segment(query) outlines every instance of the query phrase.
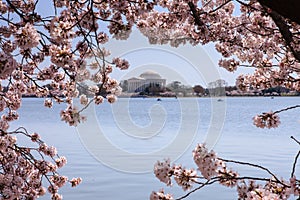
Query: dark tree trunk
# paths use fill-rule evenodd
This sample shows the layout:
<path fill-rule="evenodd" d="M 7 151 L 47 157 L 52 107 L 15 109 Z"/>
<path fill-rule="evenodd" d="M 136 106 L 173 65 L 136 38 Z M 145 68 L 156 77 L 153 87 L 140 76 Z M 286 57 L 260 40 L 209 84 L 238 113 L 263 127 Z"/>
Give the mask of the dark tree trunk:
<path fill-rule="evenodd" d="M 300 0 L 258 0 L 261 4 L 275 11 L 284 17 L 289 19 L 299 24 L 300 24 Z"/>

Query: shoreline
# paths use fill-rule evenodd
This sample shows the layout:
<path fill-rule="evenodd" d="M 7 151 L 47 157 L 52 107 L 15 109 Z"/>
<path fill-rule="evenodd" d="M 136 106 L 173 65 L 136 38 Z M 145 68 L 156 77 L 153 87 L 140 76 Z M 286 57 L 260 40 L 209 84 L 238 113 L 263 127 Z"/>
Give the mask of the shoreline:
<path fill-rule="evenodd" d="M 132 94 L 122 94 L 117 97 L 119 98 L 222 98 L 226 97 L 230 98 L 243 97 L 267 97 L 271 98 L 280 97 L 300 97 L 300 95 L 233 95 L 215 96 L 159 96 L 161 95 L 155 96 L 140 95 Z"/>

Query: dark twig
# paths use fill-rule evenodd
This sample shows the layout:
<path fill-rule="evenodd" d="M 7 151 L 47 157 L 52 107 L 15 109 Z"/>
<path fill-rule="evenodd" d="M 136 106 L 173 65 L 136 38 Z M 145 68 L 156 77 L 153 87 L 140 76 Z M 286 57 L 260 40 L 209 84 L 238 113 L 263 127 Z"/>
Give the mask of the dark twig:
<path fill-rule="evenodd" d="M 300 141 L 298 141 L 295 137 L 291 136 L 292 139 L 300 145 Z"/>
<path fill-rule="evenodd" d="M 247 165 L 253 167 L 261 169 L 265 171 L 271 175 L 277 182 L 283 184 L 284 186 L 284 183 L 277 178 L 275 174 L 271 172 L 268 168 L 261 166 L 257 164 L 254 164 L 246 162 L 231 160 L 224 159 L 222 158 L 217 158 L 225 162 L 229 162 L 243 165 Z"/>
<path fill-rule="evenodd" d="M 291 174 L 291 178 L 294 177 L 295 172 L 296 168 L 296 166 L 298 159 L 300 155 L 300 149 L 295 157 L 292 170 Z M 300 141 L 298 141 L 295 137 L 291 136 L 291 137 L 294 141 L 300 145 Z"/>
<path fill-rule="evenodd" d="M 300 51 L 298 51 L 294 48 L 292 44 L 293 42 L 293 35 L 291 31 L 290 32 L 290 28 L 286 22 L 286 20 L 280 15 L 276 12 L 272 10 L 273 11 L 269 12 L 270 17 L 271 17 L 279 29 L 280 32 L 282 36 L 285 41 L 287 46 L 289 47 L 295 58 L 299 61 L 300 61 Z"/>
<path fill-rule="evenodd" d="M 274 112 L 274 114 L 275 114 L 285 111 L 293 109 L 300 107 L 300 105 L 296 105 L 294 106 L 288 107 Z"/>
<path fill-rule="evenodd" d="M 192 190 L 183 196 L 179 198 L 175 199 L 177 200 L 181 200 L 187 197 L 191 194 L 197 191 L 198 190 L 199 190 L 205 186 L 208 185 L 212 184 L 218 181 L 218 180 L 211 181 L 207 180 L 206 182 L 202 184 L 198 187 Z"/>
<path fill-rule="evenodd" d="M 297 155 L 295 157 L 292 170 L 291 174 L 291 178 L 294 177 L 295 172 L 296 168 L 297 161 L 300 155 L 300 151 L 298 151 Z"/>

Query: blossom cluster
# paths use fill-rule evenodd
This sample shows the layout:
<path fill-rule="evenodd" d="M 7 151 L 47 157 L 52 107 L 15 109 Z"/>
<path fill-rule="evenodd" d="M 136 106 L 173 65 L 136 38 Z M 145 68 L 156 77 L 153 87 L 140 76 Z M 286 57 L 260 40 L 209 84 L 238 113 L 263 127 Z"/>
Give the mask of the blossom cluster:
<path fill-rule="evenodd" d="M 194 150 L 193 153 L 193 157 L 194 161 L 198 167 L 199 172 L 200 171 L 204 178 L 208 179 L 209 180 L 213 177 L 215 177 L 218 173 L 218 167 L 219 167 L 224 163 L 218 159 L 216 154 L 212 151 L 208 152 L 208 151 L 204 144 L 198 144 Z"/>
<path fill-rule="evenodd" d="M 227 169 L 225 162 L 217 158 L 216 154 L 212 151 L 208 152 L 208 151 L 204 144 L 198 144 L 193 153 L 193 157 L 196 164 L 203 177 L 208 180 L 210 180 L 214 178 L 218 178 L 220 183 L 226 186 L 231 187 L 236 186 L 237 182 L 235 178 L 239 176 L 237 173 Z M 191 189 L 195 183 L 199 184 L 198 179 L 201 178 L 197 175 L 197 171 L 193 169 L 187 169 L 179 165 L 175 165 L 171 166 L 169 159 L 160 162 L 158 160 L 154 167 L 154 173 L 157 178 L 168 186 L 171 186 L 171 177 L 173 177 L 177 184 L 179 186 L 185 191 Z"/>
<path fill-rule="evenodd" d="M 1 177 L 0 196 L 6 199 L 35 199 L 49 191 L 52 195 L 52 199 L 62 199 L 57 190 L 68 182 L 74 187 L 82 181 L 79 177 L 70 180 L 66 177 L 57 173 L 57 169 L 63 167 L 66 163 L 66 158 L 57 156 L 56 148 L 42 143 L 38 134 L 29 135 L 26 131 L 9 131 L 11 122 L 19 119 L 18 111 L 22 104 L 22 97 L 29 96 L 44 98 L 44 106 L 50 108 L 57 103 L 63 103 L 67 106 L 60 113 L 60 119 L 74 127 L 86 119 L 80 112 L 91 103 L 99 104 L 106 100 L 110 103 L 114 103 L 121 92 L 118 82 L 110 77 L 112 72 L 115 67 L 121 70 L 128 69 L 129 63 L 120 57 L 108 61 L 109 51 L 102 46 L 112 37 L 119 39 L 126 39 L 134 23 L 139 15 L 148 10 L 151 6 L 141 0 L 135 3 L 124 3 L 120 5 L 118 1 L 105 2 L 93 1 L 93 7 L 88 1 L 82 2 L 65 0 L 44 2 L 39 0 L 17 1 L 6 0 L 8 1 L 0 1 L 0 93 L 0 140 L 3 147 L 0 151 L 1 157 L 0 171 Z M 37 147 L 21 147 L 16 138 L 21 136 L 20 132 L 31 138 L 32 142 L 38 145 Z M 49 12 L 42 12 L 38 9 L 42 6 L 49 7 Z M 80 98 L 80 105 L 75 106 L 75 98 Z M 47 189 L 44 185 L 47 180 L 50 185 Z M 129 14 L 128 10 L 132 10 Z"/>
<path fill-rule="evenodd" d="M 62 199 L 62 195 L 58 193 L 60 188 L 69 181 L 73 187 L 75 180 L 69 180 L 68 177 L 61 175 L 57 172 L 58 169 L 63 167 L 68 162 L 64 156 L 58 156 L 56 148 L 52 146 L 49 146 L 40 139 L 40 135 L 36 133 L 29 133 L 24 128 L 20 128 L 11 132 L 1 132 L 0 142 L 1 162 L 1 170 L 0 179 L 1 187 L 0 189 L 1 199 L 35 199 L 46 194 L 47 190 L 51 195 L 53 199 Z M 22 135 L 31 140 L 33 146 L 29 147 L 24 147 L 17 144 L 17 136 Z M 76 185 L 80 184 L 81 178 L 76 179 Z M 48 182 L 48 188 L 44 185 L 44 181 Z M 37 153 L 41 157 L 34 156 Z"/>
<path fill-rule="evenodd" d="M 173 174 L 173 169 L 171 167 L 170 163 L 170 159 L 169 159 L 162 161 L 163 162 L 157 161 L 157 162 L 154 166 L 154 173 L 155 175 L 159 180 L 167 185 L 171 185 L 171 177 Z"/>
<path fill-rule="evenodd" d="M 267 112 L 269 113 L 264 113 L 260 115 L 255 116 L 253 119 L 253 121 L 254 125 L 260 128 L 274 128 L 278 127 L 280 123 L 280 119 L 278 115 L 272 112 Z"/>
<path fill-rule="evenodd" d="M 172 200 L 175 199 L 171 196 L 173 195 L 167 194 L 166 195 L 164 191 L 162 188 L 161 190 L 157 192 L 153 191 L 150 196 L 150 200 Z"/>
<path fill-rule="evenodd" d="M 110 78 L 114 66 L 122 70 L 127 69 L 130 64 L 125 60 L 117 57 L 110 61 L 106 60 L 109 53 L 103 46 L 110 38 L 105 31 L 104 25 L 101 30 L 98 23 L 106 23 L 106 29 L 111 31 L 111 36 L 120 39 L 129 32 L 138 15 L 145 12 L 150 7 L 141 1 L 134 4 L 136 12 L 125 16 L 129 24 L 124 21 L 121 13 L 127 13 L 127 9 L 132 9 L 133 4 L 125 3 L 121 6 L 117 3 L 95 3 L 92 9 L 89 4 L 66 0 L 59 2 L 53 2 L 54 7 L 53 15 L 43 15 L 37 10 L 41 1 L 1 1 L 1 21 L 0 52 L 0 80 L 8 80 L 1 83 L 0 91 L 1 95 L 1 111 L 11 113 L 17 111 L 21 104 L 22 97 L 27 95 L 47 98 L 43 104 L 47 107 L 51 107 L 56 103 L 66 103 L 67 109 L 61 112 L 61 119 L 70 125 L 75 126 L 85 118 L 80 115 L 80 108 L 79 113 L 75 113 L 73 99 L 83 95 L 91 98 L 81 99 L 82 106 L 86 106 L 89 102 L 93 101 L 97 104 L 106 98 L 111 103 L 116 102 L 116 97 L 122 92 L 118 82 Z M 1 129 L 5 130 L 9 128 L 9 119 L 4 113 L 0 119 Z M 96 89 L 90 90 L 91 82 Z M 116 20 L 107 20 L 111 18 Z"/>
<path fill-rule="evenodd" d="M 288 199 L 293 195 L 298 198 L 300 190 L 299 186 L 299 182 L 297 186 L 296 187 L 296 182 L 297 178 L 293 177 L 288 182 L 283 180 L 282 181 L 281 183 L 276 183 L 276 181 L 272 178 L 268 181 L 267 181 L 265 185 L 259 184 L 252 180 L 249 181 L 247 185 L 245 181 L 240 181 L 240 183 L 237 188 L 238 195 L 240 199 L 250 200 L 251 199 L 280 199 L 284 200 Z"/>
<path fill-rule="evenodd" d="M 197 175 L 197 171 L 193 169 L 187 169 L 179 165 L 173 165 L 172 167 L 169 159 L 162 161 L 163 162 L 157 161 L 154 167 L 154 173 L 157 178 L 168 186 L 171 186 L 171 178 L 173 177 L 176 182 L 184 191 L 190 190 L 194 184 L 200 185 L 195 189 L 197 190 L 205 186 L 217 182 L 222 185 L 228 187 L 236 187 L 239 199 L 249 200 L 254 199 L 283 199 L 283 200 L 287 199 L 293 195 L 297 197 L 300 193 L 300 183 L 295 176 L 291 177 L 288 181 L 274 177 L 267 179 L 252 177 L 242 177 L 236 172 L 227 167 L 227 162 L 233 162 L 240 164 L 250 165 L 252 164 L 225 160 L 218 157 L 215 152 L 208 150 L 204 144 L 198 144 L 193 152 L 194 161 L 202 175 L 202 177 Z M 150 196 L 150 200 L 159 199 L 173 199 L 172 195 L 169 194 L 165 194 L 163 190 L 158 191 L 160 192 L 152 192 Z M 245 180 L 249 180 L 247 185 Z M 202 182 L 203 178 L 207 181 Z"/>
<path fill-rule="evenodd" d="M 182 187 L 183 191 L 190 190 L 192 187 L 193 183 L 197 181 L 197 174 L 196 170 L 192 169 L 187 169 L 183 167 L 180 165 L 174 165 L 171 167 L 169 158 L 168 160 L 161 161 L 163 162 L 157 161 L 157 162 L 154 167 L 154 173 L 157 178 L 168 186 L 172 185 L 171 181 L 171 177 L 173 177 L 176 182 L 178 186 Z"/>
<path fill-rule="evenodd" d="M 178 186 L 181 186 L 184 191 L 189 190 L 192 188 L 192 184 L 196 181 L 197 181 L 197 174 L 196 170 L 192 169 L 188 169 L 184 168 L 180 165 L 176 165 L 178 166 L 174 166 L 173 171 L 174 171 L 173 174 L 175 180 Z"/>

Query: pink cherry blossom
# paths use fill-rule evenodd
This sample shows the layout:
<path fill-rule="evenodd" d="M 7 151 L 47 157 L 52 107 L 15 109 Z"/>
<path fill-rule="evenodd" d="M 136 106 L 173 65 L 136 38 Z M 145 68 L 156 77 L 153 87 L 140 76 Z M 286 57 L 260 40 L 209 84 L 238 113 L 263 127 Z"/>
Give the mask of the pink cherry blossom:
<path fill-rule="evenodd" d="M 254 124 L 255 125 L 260 128 L 274 128 L 278 127 L 280 123 L 280 119 L 278 115 L 277 115 L 272 112 L 267 112 L 269 113 L 264 113 L 260 115 L 258 115 L 253 118 Z"/>
<path fill-rule="evenodd" d="M 103 103 L 104 99 L 102 96 L 98 95 L 99 96 L 94 97 L 95 103 L 96 104 L 98 105 L 99 104 Z"/>
<path fill-rule="evenodd" d="M 67 159 L 63 156 L 60 157 L 55 160 L 55 162 L 58 168 L 60 168 L 67 164 Z"/>
<path fill-rule="evenodd" d="M 78 185 L 82 182 L 82 180 L 79 176 L 79 178 L 74 178 L 70 180 L 71 184 L 72 187 L 76 187 Z"/>
<path fill-rule="evenodd" d="M 163 189 L 162 188 L 159 192 L 155 192 L 153 191 L 150 196 L 150 200 L 172 200 L 175 198 L 171 197 L 173 196 L 169 194 L 165 194 Z"/>
<path fill-rule="evenodd" d="M 51 99 L 45 99 L 44 104 L 45 107 L 47 107 L 51 108 L 53 105 L 53 103 Z"/>
<path fill-rule="evenodd" d="M 157 178 L 162 182 L 168 185 L 171 185 L 171 178 L 170 178 L 173 174 L 174 172 L 170 165 L 170 160 L 168 159 L 161 162 L 159 161 L 158 160 L 154 167 L 154 173 Z"/>
<path fill-rule="evenodd" d="M 25 26 L 20 28 L 14 35 L 16 43 L 18 46 L 20 48 L 24 50 L 29 49 L 35 47 L 39 44 L 40 37 L 35 28 L 32 24 L 28 23 L 26 23 Z"/>
<path fill-rule="evenodd" d="M 87 105 L 88 103 L 88 99 L 86 95 L 82 94 L 80 97 L 80 103 L 83 105 Z"/>
<path fill-rule="evenodd" d="M 198 167 L 198 169 L 201 173 L 206 179 L 210 179 L 213 177 L 218 175 L 218 170 L 217 172 L 218 167 L 222 165 L 222 162 L 218 160 L 216 154 L 212 151 L 208 152 L 207 148 L 202 144 L 198 144 L 194 150 L 193 153 L 193 157 L 195 162 Z"/>
<path fill-rule="evenodd" d="M 118 98 L 114 95 L 112 94 L 108 94 L 110 95 L 107 95 L 107 101 L 110 103 L 114 103 L 117 99 Z"/>
<path fill-rule="evenodd" d="M 128 69 L 129 65 L 128 61 L 124 60 L 126 59 L 115 58 L 114 57 L 113 62 L 116 66 L 117 67 L 121 69 L 122 70 Z"/>
<path fill-rule="evenodd" d="M 197 181 L 197 174 L 196 170 L 192 169 L 186 169 L 181 167 L 183 166 L 178 165 L 173 167 L 173 175 L 175 180 L 178 185 L 182 187 L 184 191 L 189 190 L 191 189 L 194 182 Z"/>

